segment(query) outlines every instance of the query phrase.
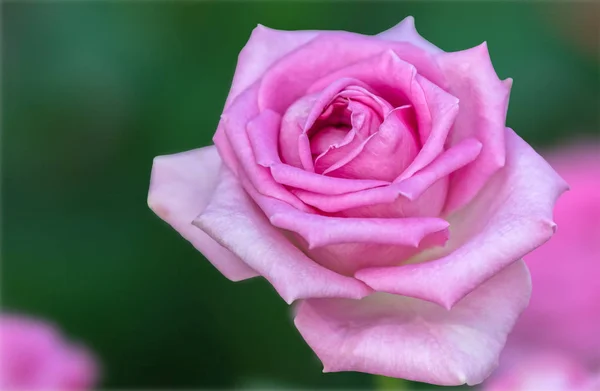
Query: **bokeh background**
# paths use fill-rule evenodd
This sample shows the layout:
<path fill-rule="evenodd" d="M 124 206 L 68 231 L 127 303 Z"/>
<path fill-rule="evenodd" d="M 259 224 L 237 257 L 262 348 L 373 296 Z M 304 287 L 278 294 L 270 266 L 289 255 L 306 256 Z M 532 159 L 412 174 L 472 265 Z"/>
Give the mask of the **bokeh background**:
<path fill-rule="evenodd" d="M 256 24 L 282 29 L 332 29 L 374 34 L 391 27 L 407 15 L 414 15 L 420 33 L 446 51 L 465 49 L 487 40 L 497 74 L 514 79 L 507 124 L 541 151 L 578 139 L 599 137 L 598 7 L 592 2 L 302 2 L 3 2 L 2 7 L 2 308 L 49 319 L 94 350 L 103 366 L 102 389 L 165 388 L 386 388 L 394 384 L 384 379 L 357 373 L 321 374 L 322 366 L 294 328 L 290 311 L 268 283 L 260 279 L 230 283 L 181 237 L 147 208 L 146 199 L 152 157 L 209 145 L 232 79 L 237 56 Z"/>

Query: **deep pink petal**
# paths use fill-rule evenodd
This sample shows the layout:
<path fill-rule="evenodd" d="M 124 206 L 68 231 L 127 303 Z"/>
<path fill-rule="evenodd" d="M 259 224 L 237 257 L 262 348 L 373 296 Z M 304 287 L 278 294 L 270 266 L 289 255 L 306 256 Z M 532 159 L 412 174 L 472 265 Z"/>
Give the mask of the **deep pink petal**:
<path fill-rule="evenodd" d="M 317 146 L 320 135 L 314 135 L 309 142 L 308 133 L 318 120 L 337 97 L 342 96 L 347 98 L 349 94 L 361 94 L 365 97 L 370 97 L 378 106 L 378 111 L 385 112 L 391 110 L 388 104 L 373 94 L 363 82 L 350 78 L 341 78 L 334 81 L 321 91 L 306 95 L 299 99 L 288 107 L 283 117 L 278 143 L 281 154 L 281 160 L 285 163 L 310 171 L 314 171 L 312 154 Z M 328 143 L 321 148 L 324 152 L 332 143 Z M 351 138 L 337 146 L 347 145 Z M 340 137 L 344 138 L 347 132 L 342 132 Z"/>
<path fill-rule="evenodd" d="M 498 78 L 492 65 L 486 43 L 468 50 L 450 53 L 441 53 L 436 57 L 450 84 L 449 91 L 460 100 L 460 109 L 450 136 L 450 144 L 459 142 L 466 138 L 477 138 L 483 145 L 482 151 L 476 161 L 464 168 L 453 176 L 446 211 L 451 212 L 467 204 L 480 190 L 491 176 L 504 165 L 506 149 L 504 137 L 504 133 L 510 88 L 509 84 L 502 83 Z"/>
<path fill-rule="evenodd" d="M 369 289 L 362 283 L 353 278 L 340 275 L 319 265 L 309 258 L 290 242 L 282 232 L 273 226 L 252 201 L 236 179 L 226 168 L 220 171 L 220 181 L 209 204 L 193 223 L 199 227 L 217 241 L 236 255 L 270 282 L 286 302 L 290 303 L 297 299 L 317 297 L 344 297 L 358 299 L 370 293 Z M 270 198 L 254 194 L 261 199 Z M 288 205 L 280 201 L 271 200 L 273 202 Z M 268 209 L 264 204 L 261 208 Z"/>
<path fill-rule="evenodd" d="M 338 79 L 344 77 L 358 79 L 366 83 L 384 98 L 395 106 L 409 104 L 413 106 L 418 126 L 418 140 L 422 146 L 417 156 L 400 176 L 399 180 L 405 179 L 424 167 L 436 158 L 443 150 L 450 130 L 459 111 L 458 99 L 424 77 L 418 74 L 414 65 L 402 60 L 394 51 L 388 50 L 319 79 L 311 87 L 309 91 L 318 91 Z"/>
<path fill-rule="evenodd" d="M 405 118 L 407 111 L 412 111 L 412 106 L 403 106 L 389 112 L 387 116 L 374 133 L 360 144 L 355 146 L 355 150 L 348 154 L 347 158 L 339 161 L 323 173 L 346 178 L 366 178 L 391 181 L 397 178 L 411 163 L 418 152 L 418 145 L 410 125 Z"/>
<path fill-rule="evenodd" d="M 395 26 L 377 35 L 378 38 L 391 41 L 403 42 L 407 42 L 428 52 L 434 54 L 442 52 L 442 50 L 425 39 L 418 33 L 415 27 L 414 17 L 408 16 Z"/>
<path fill-rule="evenodd" d="M 383 294 L 375 294 L 361 300 L 325 299 L 311 299 L 300 303 L 295 320 L 295 324 L 304 338 L 324 364 L 324 372 L 358 371 L 442 385 L 478 384 L 488 376 L 496 365 L 507 336 L 518 316 L 528 303 L 531 288 L 528 270 L 521 261 L 506 268 L 463 299 L 450 311 L 431 303 L 406 297 Z"/>
<path fill-rule="evenodd" d="M 167 156 L 162 156 L 155 158 L 152 170 L 151 181 L 148 197 L 148 205 L 158 216 L 169 224 L 197 249 L 222 273 L 230 280 L 237 281 L 256 276 L 256 272 L 249 267 L 235 255 L 224 248 L 199 229 L 192 225 L 192 221 L 202 212 L 208 203 L 214 191 L 218 178 L 218 173 L 221 162 L 215 146 L 209 146 L 204 148 Z"/>
<path fill-rule="evenodd" d="M 540 156 L 511 130 L 507 128 L 506 133 L 508 155 L 505 167 L 495 175 L 480 195 L 463 211 L 449 217 L 452 235 L 445 249 L 437 253 L 424 254 L 412 264 L 397 267 L 364 269 L 357 272 L 355 276 L 376 290 L 428 300 L 450 308 L 462 298 L 482 283 L 548 240 L 553 234 L 556 226 L 552 220 L 553 207 L 559 195 L 567 189 L 566 184 Z"/>

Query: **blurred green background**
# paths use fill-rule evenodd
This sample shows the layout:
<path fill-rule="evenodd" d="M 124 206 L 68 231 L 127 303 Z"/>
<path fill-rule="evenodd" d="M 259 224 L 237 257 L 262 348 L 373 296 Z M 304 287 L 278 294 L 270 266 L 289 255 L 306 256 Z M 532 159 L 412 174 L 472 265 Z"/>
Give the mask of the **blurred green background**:
<path fill-rule="evenodd" d="M 2 9 L 2 300 L 4 309 L 28 313 L 56 322 L 70 335 L 87 343 L 97 354 L 104 368 L 101 388 L 222 388 L 285 387 L 308 388 L 384 388 L 390 384 L 361 373 L 321 374 L 322 367 L 293 326 L 289 308 L 265 281 L 258 279 L 237 283 L 229 282 L 172 229 L 152 214 L 145 204 L 152 157 L 208 145 L 216 127 L 239 52 L 257 23 L 280 29 L 334 29 L 373 34 L 391 27 L 407 15 L 414 15 L 420 33 L 445 50 L 461 50 L 487 41 L 498 75 L 515 79 L 507 123 L 535 147 L 548 148 L 580 138 L 599 135 L 598 9 L 593 3 L 497 2 L 164 2 L 3 2 Z"/>

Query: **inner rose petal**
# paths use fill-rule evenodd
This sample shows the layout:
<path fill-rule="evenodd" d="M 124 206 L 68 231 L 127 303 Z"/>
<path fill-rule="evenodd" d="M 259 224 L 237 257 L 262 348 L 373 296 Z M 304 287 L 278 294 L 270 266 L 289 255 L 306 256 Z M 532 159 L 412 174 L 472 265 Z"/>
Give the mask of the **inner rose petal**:
<path fill-rule="evenodd" d="M 343 178 L 364 179 L 372 179 L 392 181 L 411 163 L 420 148 L 414 110 L 411 104 L 395 108 L 384 99 L 373 93 L 367 85 L 354 79 L 339 79 L 328 86 L 321 92 L 306 96 L 297 101 L 288 109 L 283 118 L 279 141 L 280 156 L 283 162 L 319 174 Z"/>

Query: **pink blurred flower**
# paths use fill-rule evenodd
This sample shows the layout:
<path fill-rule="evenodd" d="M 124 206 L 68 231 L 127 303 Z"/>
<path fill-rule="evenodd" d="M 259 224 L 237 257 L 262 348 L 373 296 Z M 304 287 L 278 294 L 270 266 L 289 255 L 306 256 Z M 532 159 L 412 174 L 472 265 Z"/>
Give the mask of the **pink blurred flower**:
<path fill-rule="evenodd" d="M 600 377 L 594 375 L 578 361 L 558 352 L 544 351 L 546 352 L 526 353 L 519 355 L 510 355 L 502 360 L 505 367 L 500 369 L 500 376 L 495 376 L 484 384 L 484 391 L 600 391 Z"/>
<path fill-rule="evenodd" d="M 497 374 L 486 386 L 485 391 L 546 391 L 600 390 L 600 158 L 600 145 L 591 143 L 552 152 L 546 156 L 563 178 L 569 182 L 571 189 L 558 203 L 555 210 L 555 219 L 560 228 L 551 242 L 528 255 L 525 259 L 531 271 L 534 290 L 529 307 L 523 314 L 510 337 Z"/>
<path fill-rule="evenodd" d="M 567 185 L 527 143 L 505 125 L 512 80 L 499 80 L 485 44 L 460 52 L 445 52 L 418 35 L 411 17 L 375 37 L 337 31 L 280 31 L 258 26 L 241 52 L 225 108 L 211 146 L 179 154 L 155 158 L 148 201 L 151 208 L 207 257 L 226 277 L 236 281 L 260 275 L 267 279 L 287 303 L 302 300 L 296 308 L 295 325 L 329 371 L 359 371 L 444 385 L 477 384 L 490 374 L 511 328 L 530 298 L 530 278 L 521 258 L 553 235 L 552 208 Z"/>
<path fill-rule="evenodd" d="M 42 321 L 15 315 L 2 314 L 0 318 L 0 391 L 65 391 L 88 390 L 94 386 L 97 374 L 97 367 L 90 353 L 83 348 L 72 344 L 66 341 L 56 328 Z"/>

